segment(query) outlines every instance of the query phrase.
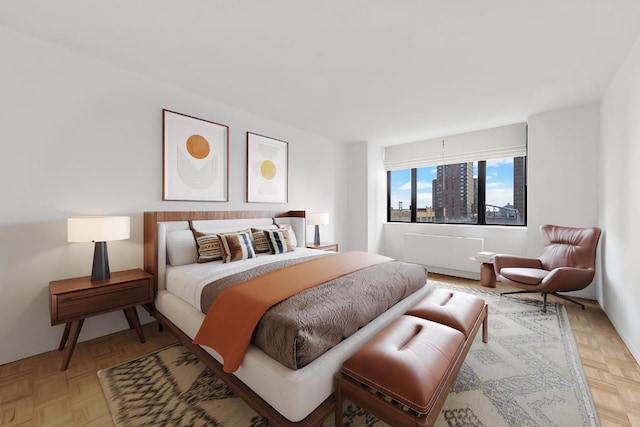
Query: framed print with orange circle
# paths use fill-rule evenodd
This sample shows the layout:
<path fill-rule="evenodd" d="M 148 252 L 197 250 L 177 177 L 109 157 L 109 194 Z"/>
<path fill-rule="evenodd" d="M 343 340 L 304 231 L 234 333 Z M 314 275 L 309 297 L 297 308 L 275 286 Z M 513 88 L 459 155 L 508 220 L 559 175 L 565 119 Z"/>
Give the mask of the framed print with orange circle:
<path fill-rule="evenodd" d="M 228 202 L 228 167 L 229 127 L 218 123 L 163 109 L 163 200 L 188 201 L 203 201 Z"/>
<path fill-rule="evenodd" d="M 288 146 L 287 142 L 250 132 L 247 132 L 247 202 L 270 203 L 286 203 L 288 199 Z"/>

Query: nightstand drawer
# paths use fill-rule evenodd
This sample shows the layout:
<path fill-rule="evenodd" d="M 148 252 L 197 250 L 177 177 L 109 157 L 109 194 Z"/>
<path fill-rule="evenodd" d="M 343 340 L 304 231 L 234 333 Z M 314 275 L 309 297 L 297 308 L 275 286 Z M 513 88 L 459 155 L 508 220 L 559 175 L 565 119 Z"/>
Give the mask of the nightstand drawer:
<path fill-rule="evenodd" d="M 124 308 L 151 302 L 153 298 L 151 280 L 138 280 L 119 284 L 99 287 L 92 289 L 86 289 L 79 291 L 69 292 L 57 295 L 56 301 L 52 302 L 57 306 L 57 319 L 52 319 L 52 323 L 64 323 L 69 321 Z"/>

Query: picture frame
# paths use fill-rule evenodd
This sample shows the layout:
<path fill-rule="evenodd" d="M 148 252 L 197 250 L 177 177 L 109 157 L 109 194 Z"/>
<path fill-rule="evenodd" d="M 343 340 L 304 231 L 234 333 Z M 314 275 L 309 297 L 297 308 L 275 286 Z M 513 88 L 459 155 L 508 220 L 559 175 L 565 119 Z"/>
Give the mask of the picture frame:
<path fill-rule="evenodd" d="M 163 201 L 191 201 L 228 202 L 229 126 L 169 110 L 163 108 Z"/>
<path fill-rule="evenodd" d="M 247 202 L 262 203 L 288 203 L 288 165 L 289 159 L 288 142 L 247 131 Z"/>

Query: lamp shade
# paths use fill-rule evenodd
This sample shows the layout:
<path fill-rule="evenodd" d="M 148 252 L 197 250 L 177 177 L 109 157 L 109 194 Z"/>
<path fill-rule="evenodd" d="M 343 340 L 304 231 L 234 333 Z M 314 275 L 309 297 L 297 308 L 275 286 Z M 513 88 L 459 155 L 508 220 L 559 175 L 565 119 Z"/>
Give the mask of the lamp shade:
<path fill-rule="evenodd" d="M 308 225 L 325 225 L 329 224 L 329 214 L 327 213 L 310 213 L 306 215 L 306 221 Z"/>
<path fill-rule="evenodd" d="M 103 242 L 117 240 L 124 240 L 130 238 L 130 217 L 126 216 L 88 216 L 84 217 L 71 217 L 67 220 L 68 242 Z"/>

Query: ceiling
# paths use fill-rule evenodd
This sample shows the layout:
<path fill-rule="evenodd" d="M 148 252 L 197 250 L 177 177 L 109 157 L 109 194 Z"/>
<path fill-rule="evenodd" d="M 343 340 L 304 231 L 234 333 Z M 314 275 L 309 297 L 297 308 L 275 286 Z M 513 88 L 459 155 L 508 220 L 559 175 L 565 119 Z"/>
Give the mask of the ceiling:
<path fill-rule="evenodd" d="M 640 33 L 640 2 L 636 0 L 452 0 L 384 0 L 109 0 L 0 0 L 0 26 L 37 37 L 77 52 L 156 79 L 243 110 L 341 142 L 369 141 L 383 145 L 407 142 L 518 122 L 534 114 L 597 100 L 602 95 Z"/>

